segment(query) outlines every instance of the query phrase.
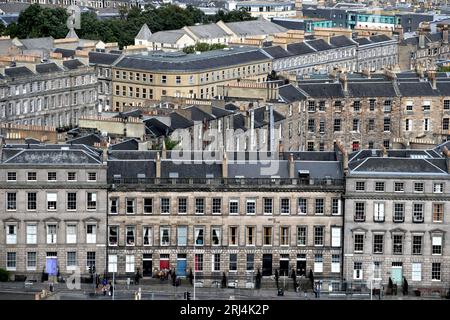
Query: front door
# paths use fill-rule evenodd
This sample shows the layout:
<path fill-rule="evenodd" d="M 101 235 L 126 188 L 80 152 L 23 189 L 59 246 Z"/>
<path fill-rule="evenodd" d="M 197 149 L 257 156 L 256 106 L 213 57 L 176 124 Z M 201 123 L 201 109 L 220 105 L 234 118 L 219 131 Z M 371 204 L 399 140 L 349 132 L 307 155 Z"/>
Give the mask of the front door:
<path fill-rule="evenodd" d="M 280 260 L 280 271 L 279 275 L 282 276 L 288 276 L 289 270 L 289 260 Z"/>
<path fill-rule="evenodd" d="M 393 266 L 391 270 L 391 274 L 392 274 L 391 278 L 393 283 L 396 284 L 401 285 L 402 283 L 403 278 L 402 273 L 402 266 Z"/>
<path fill-rule="evenodd" d="M 178 259 L 177 262 L 177 266 L 176 275 L 179 276 L 183 277 L 186 276 L 186 271 L 187 263 L 186 259 Z"/>
<path fill-rule="evenodd" d="M 271 276 L 272 274 L 272 254 L 263 254 L 262 276 Z"/>
<path fill-rule="evenodd" d="M 152 275 L 152 260 L 143 260 L 143 277 L 151 277 Z"/>
<path fill-rule="evenodd" d="M 302 260 L 297 260 L 297 275 L 302 276 L 306 276 L 306 261 Z"/>

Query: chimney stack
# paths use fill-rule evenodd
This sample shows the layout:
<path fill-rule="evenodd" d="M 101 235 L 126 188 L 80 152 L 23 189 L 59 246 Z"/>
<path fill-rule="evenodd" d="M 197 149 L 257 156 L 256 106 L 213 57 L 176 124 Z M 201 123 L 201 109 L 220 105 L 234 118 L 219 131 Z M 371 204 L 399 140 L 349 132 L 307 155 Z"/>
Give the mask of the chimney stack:
<path fill-rule="evenodd" d="M 423 29 L 421 27 L 419 30 L 419 48 L 421 48 L 421 49 L 425 48 L 425 33 Z"/>
<path fill-rule="evenodd" d="M 370 69 L 363 69 L 362 72 L 363 75 L 367 76 L 368 79 L 371 79 L 371 73 Z"/>
<path fill-rule="evenodd" d="M 0 163 L 2 163 L 3 157 L 3 149 L 5 142 L 5 141 L 4 137 L 0 137 Z"/>
<path fill-rule="evenodd" d="M 341 153 L 343 157 L 343 166 L 344 174 L 347 175 L 349 171 L 348 161 L 348 154 L 343 144 L 338 140 L 337 141 L 336 139 L 335 144 Z"/>
<path fill-rule="evenodd" d="M 226 150 L 223 150 L 222 169 L 222 178 L 228 178 L 228 166 L 227 155 Z"/>
<path fill-rule="evenodd" d="M 446 159 L 447 173 L 450 174 L 450 152 L 446 146 L 444 146 L 443 151 L 443 155 L 444 155 Z"/>
<path fill-rule="evenodd" d="M 428 78 L 431 83 L 432 89 L 435 90 L 437 89 L 436 78 L 436 72 L 432 70 L 428 71 Z"/>
<path fill-rule="evenodd" d="M 166 145 L 165 138 L 162 143 L 162 150 L 161 157 L 162 159 L 166 159 L 167 158 L 167 154 Z"/>
<path fill-rule="evenodd" d="M 449 35 L 448 26 L 447 24 L 445 25 L 443 25 L 442 30 L 442 35 L 443 39 L 442 39 L 444 44 L 448 44 L 449 40 L 448 42 Z"/>
<path fill-rule="evenodd" d="M 295 164 L 293 154 L 291 153 L 288 158 L 289 172 L 289 176 L 291 179 L 295 178 Z"/>
<path fill-rule="evenodd" d="M 346 94 L 348 91 L 348 81 L 346 72 L 342 72 L 340 75 L 339 79 L 343 86 L 343 90 Z"/>
<path fill-rule="evenodd" d="M 161 162 L 160 153 L 158 152 L 156 156 L 156 178 L 161 178 Z"/>

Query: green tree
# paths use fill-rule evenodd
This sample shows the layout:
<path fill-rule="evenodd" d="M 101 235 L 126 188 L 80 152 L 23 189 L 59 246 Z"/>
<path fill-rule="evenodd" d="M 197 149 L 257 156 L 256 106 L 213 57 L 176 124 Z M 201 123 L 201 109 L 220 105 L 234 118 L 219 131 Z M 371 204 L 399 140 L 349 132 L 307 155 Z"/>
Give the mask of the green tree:
<path fill-rule="evenodd" d="M 7 270 L 0 268 L 0 282 L 7 282 L 9 279 L 9 272 Z"/>
<path fill-rule="evenodd" d="M 41 37 L 46 37 L 51 36 L 55 38 L 64 38 L 68 31 L 66 23 L 67 21 L 68 15 L 64 8 L 47 8 L 43 9 L 39 4 L 33 4 L 19 14 L 17 25 L 13 25 L 8 29 L 8 34 L 12 37 L 24 38 Z"/>

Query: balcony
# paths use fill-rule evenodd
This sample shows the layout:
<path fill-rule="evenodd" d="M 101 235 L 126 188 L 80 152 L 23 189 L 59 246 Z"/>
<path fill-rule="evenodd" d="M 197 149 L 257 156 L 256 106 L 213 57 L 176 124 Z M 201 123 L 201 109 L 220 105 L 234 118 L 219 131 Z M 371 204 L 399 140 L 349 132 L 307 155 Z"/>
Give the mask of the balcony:
<path fill-rule="evenodd" d="M 117 187 L 128 187 L 131 185 L 139 185 L 147 187 L 153 186 L 186 187 L 192 186 L 215 187 L 257 187 L 261 188 L 268 187 L 292 187 L 319 188 L 342 187 L 344 186 L 344 179 L 333 179 L 329 178 L 325 179 L 283 178 L 133 178 L 119 178 L 111 178 L 107 181 L 113 189 Z"/>

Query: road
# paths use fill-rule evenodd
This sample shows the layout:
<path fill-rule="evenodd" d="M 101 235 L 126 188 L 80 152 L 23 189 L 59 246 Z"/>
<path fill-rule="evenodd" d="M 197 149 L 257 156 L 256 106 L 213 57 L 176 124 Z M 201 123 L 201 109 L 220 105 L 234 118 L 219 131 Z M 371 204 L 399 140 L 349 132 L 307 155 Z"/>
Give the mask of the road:
<path fill-rule="evenodd" d="M 284 296 L 278 296 L 276 289 L 268 289 L 256 290 L 246 289 L 196 288 L 196 300 L 231 300 L 229 299 L 241 300 L 317 300 L 312 292 L 309 292 L 306 298 L 303 293 L 297 293 L 292 290 L 285 291 Z M 188 284 L 178 287 L 174 287 L 169 284 L 155 284 L 151 285 L 130 285 L 129 287 L 125 285 L 116 285 L 115 300 L 134 300 L 134 295 L 140 286 L 142 291 L 141 300 L 184 300 L 184 292 L 189 291 L 193 300 L 193 287 Z M 20 282 L 10 282 L 6 283 L 0 283 L 0 300 L 33 300 L 36 292 L 40 292 L 44 288 L 48 289 L 48 284 L 36 283 L 27 286 Z M 90 284 L 82 284 L 80 289 L 76 290 L 69 290 L 65 284 L 61 283 L 55 285 L 54 294 L 47 299 L 56 300 L 111 300 L 111 296 L 104 296 L 100 294 L 93 295 L 93 286 Z M 321 295 L 320 300 L 366 300 L 370 299 L 370 294 L 364 294 L 360 295 L 330 294 L 326 293 Z M 384 296 L 381 300 L 440 299 L 439 297 L 425 297 L 405 296 L 399 295 L 397 296 Z M 373 299 L 378 299 L 378 297 L 373 297 Z"/>

